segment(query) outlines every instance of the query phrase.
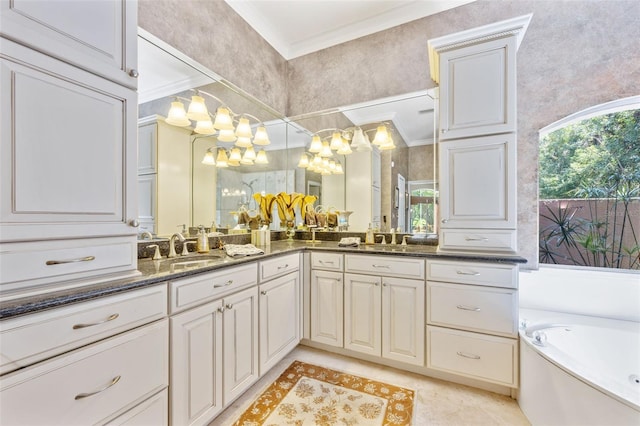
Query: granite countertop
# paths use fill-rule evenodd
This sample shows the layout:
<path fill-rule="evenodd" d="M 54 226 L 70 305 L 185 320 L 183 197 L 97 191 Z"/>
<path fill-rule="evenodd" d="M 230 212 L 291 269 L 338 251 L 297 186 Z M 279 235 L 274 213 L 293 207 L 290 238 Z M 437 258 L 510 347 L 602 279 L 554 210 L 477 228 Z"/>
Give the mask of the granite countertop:
<path fill-rule="evenodd" d="M 0 302 L 0 319 L 5 319 L 79 302 L 90 300 L 189 276 L 245 263 L 305 250 L 316 251 L 336 251 L 355 254 L 378 254 L 458 260 L 506 263 L 527 263 L 524 258 L 512 255 L 496 255 L 439 253 L 436 246 L 424 245 L 409 245 L 405 246 L 388 244 L 362 245 L 358 247 L 339 247 L 337 241 L 323 241 L 313 242 L 301 240 L 292 241 L 273 241 L 269 247 L 261 247 L 265 253 L 261 255 L 231 258 L 222 250 L 214 249 L 207 255 L 192 254 L 187 256 L 155 261 L 150 259 L 138 259 L 138 268 L 140 275 L 127 279 L 106 282 L 15 299 Z"/>

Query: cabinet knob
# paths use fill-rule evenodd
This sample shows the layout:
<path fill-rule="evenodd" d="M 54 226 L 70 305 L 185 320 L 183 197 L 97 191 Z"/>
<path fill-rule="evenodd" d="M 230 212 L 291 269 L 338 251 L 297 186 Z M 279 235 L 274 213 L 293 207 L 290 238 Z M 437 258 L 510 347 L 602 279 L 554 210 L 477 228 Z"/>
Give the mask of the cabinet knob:
<path fill-rule="evenodd" d="M 139 74 L 139 72 L 135 69 L 130 69 L 128 73 L 128 75 L 134 78 L 138 78 Z"/>
<path fill-rule="evenodd" d="M 129 226 L 138 228 L 140 224 L 138 220 L 137 219 L 133 219 L 129 221 Z"/>
<path fill-rule="evenodd" d="M 441 222 L 443 223 L 447 223 L 448 221 L 448 219 L 442 219 Z"/>
<path fill-rule="evenodd" d="M 447 129 L 441 129 L 441 133 L 446 133 L 447 131 Z"/>

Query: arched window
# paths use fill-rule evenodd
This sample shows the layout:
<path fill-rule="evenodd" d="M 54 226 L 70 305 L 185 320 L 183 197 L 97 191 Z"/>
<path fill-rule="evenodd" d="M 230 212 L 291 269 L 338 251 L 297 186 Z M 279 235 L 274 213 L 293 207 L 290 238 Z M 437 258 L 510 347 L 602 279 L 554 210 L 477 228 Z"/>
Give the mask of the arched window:
<path fill-rule="evenodd" d="M 574 114 L 541 130 L 540 135 L 539 162 L 539 263 L 629 269 L 640 270 L 640 95 L 596 106 Z"/>

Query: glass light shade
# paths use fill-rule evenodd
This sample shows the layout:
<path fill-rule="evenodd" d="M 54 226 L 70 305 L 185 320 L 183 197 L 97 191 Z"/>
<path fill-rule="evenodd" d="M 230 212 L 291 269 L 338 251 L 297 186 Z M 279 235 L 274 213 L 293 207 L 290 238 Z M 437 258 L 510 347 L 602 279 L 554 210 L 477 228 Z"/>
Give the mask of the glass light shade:
<path fill-rule="evenodd" d="M 329 162 L 329 170 L 333 172 L 334 170 L 335 172 L 336 166 L 336 162 L 332 160 L 330 161 Z"/>
<path fill-rule="evenodd" d="M 228 165 L 232 167 L 236 167 L 240 166 L 240 161 L 233 161 L 229 160 Z"/>
<path fill-rule="evenodd" d="M 219 132 L 218 137 L 217 137 L 219 141 L 224 142 L 233 142 L 237 139 L 232 129 L 221 129 Z M 214 126 L 215 128 L 215 124 L 214 122 Z"/>
<path fill-rule="evenodd" d="M 252 161 L 256 159 L 256 154 L 254 149 L 252 146 L 248 146 L 250 147 L 247 147 L 243 155 L 243 159 L 251 160 Z"/>
<path fill-rule="evenodd" d="M 232 148 L 229 157 L 229 162 L 238 162 L 242 159 L 241 152 L 239 148 Z"/>
<path fill-rule="evenodd" d="M 325 142 L 322 143 L 322 148 L 319 154 L 320 156 L 324 158 L 331 157 L 333 154 L 330 147 L 329 143 L 325 141 Z"/>
<path fill-rule="evenodd" d="M 228 158 L 225 150 L 223 149 L 218 149 L 216 163 L 217 167 L 220 167 L 224 168 L 228 167 Z"/>
<path fill-rule="evenodd" d="M 302 154 L 301 156 L 298 164 L 297 167 L 301 168 L 305 168 L 309 167 L 309 160 L 307 156 L 308 155 Z"/>
<path fill-rule="evenodd" d="M 253 137 L 253 133 L 248 119 L 243 117 L 239 119 L 239 122 L 237 126 L 235 131 L 235 135 L 239 137 L 249 138 L 249 139 Z"/>
<path fill-rule="evenodd" d="M 356 128 L 354 132 L 351 144 L 351 148 L 357 151 L 371 150 L 370 142 L 366 139 L 364 134 L 361 128 Z"/>
<path fill-rule="evenodd" d="M 191 99 L 188 110 L 187 114 L 187 118 L 196 121 L 204 121 L 209 120 L 209 116 L 205 101 L 201 96 L 194 95 Z"/>
<path fill-rule="evenodd" d="M 384 145 L 389 142 L 388 141 L 388 133 L 386 127 L 387 126 L 382 125 L 377 127 L 377 130 L 374 139 L 371 143 L 374 145 L 378 145 L 379 146 Z"/>
<path fill-rule="evenodd" d="M 216 165 L 213 153 L 210 148 L 209 150 L 207 150 L 203 158 L 202 163 L 202 164 L 209 165 Z"/>
<path fill-rule="evenodd" d="M 257 164 L 268 164 L 268 160 L 266 154 L 267 153 L 263 150 L 260 150 L 257 154 L 255 162 Z"/>
<path fill-rule="evenodd" d="M 218 107 L 216 114 L 214 124 L 213 123 L 214 128 L 221 130 L 234 130 L 233 122 L 228 109 L 223 107 Z"/>
<path fill-rule="evenodd" d="M 242 136 L 242 137 L 239 136 L 236 141 L 235 144 L 236 146 L 246 148 L 252 146 L 251 139 L 247 137 Z"/>
<path fill-rule="evenodd" d="M 355 150 L 359 152 L 372 151 L 372 146 L 369 137 L 365 132 L 364 135 L 364 142 L 357 147 Z"/>
<path fill-rule="evenodd" d="M 331 139 L 330 146 L 331 150 L 335 151 L 339 149 L 343 146 L 343 140 L 341 136 L 340 132 L 334 132 Z"/>
<path fill-rule="evenodd" d="M 323 145 L 321 140 L 319 136 L 315 134 L 312 138 L 311 144 L 309 150 L 309 152 L 314 153 L 319 153 L 322 149 Z"/>
<path fill-rule="evenodd" d="M 343 145 L 338 149 L 337 154 L 342 155 L 348 155 L 352 153 L 352 150 L 347 140 L 343 140 Z"/>
<path fill-rule="evenodd" d="M 194 130 L 195 133 L 206 135 L 211 135 L 216 133 L 216 131 L 211 120 L 208 120 L 204 121 L 197 121 L 197 124 Z"/>
<path fill-rule="evenodd" d="M 344 174 L 344 171 L 341 163 L 337 163 L 336 165 L 336 169 L 334 173 L 337 174 Z"/>
<path fill-rule="evenodd" d="M 264 126 L 259 126 L 256 130 L 255 136 L 253 140 L 253 144 L 261 146 L 265 146 L 270 144 L 270 141 L 268 135 Z"/>
<path fill-rule="evenodd" d="M 165 120 L 168 124 L 176 126 L 183 127 L 191 125 L 191 123 L 187 116 L 184 106 L 180 101 L 171 102 L 171 106 L 169 111 L 167 119 Z"/>
<path fill-rule="evenodd" d="M 382 151 L 385 150 L 391 150 L 395 148 L 397 148 L 396 147 L 393 140 L 391 136 L 389 136 L 387 143 L 378 147 L 378 149 Z"/>
<path fill-rule="evenodd" d="M 315 167 L 316 167 L 322 164 L 322 159 L 319 155 L 315 155 L 313 159 L 313 163 Z"/>
<path fill-rule="evenodd" d="M 250 159 L 246 158 L 246 157 L 244 154 L 241 160 L 240 159 L 240 164 L 247 165 L 253 165 L 254 163 L 254 161 Z"/>

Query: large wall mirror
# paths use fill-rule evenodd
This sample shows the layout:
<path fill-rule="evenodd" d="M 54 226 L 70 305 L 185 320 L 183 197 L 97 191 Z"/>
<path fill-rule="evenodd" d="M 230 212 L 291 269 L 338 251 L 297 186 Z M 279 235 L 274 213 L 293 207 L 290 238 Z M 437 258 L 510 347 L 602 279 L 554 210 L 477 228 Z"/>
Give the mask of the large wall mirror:
<path fill-rule="evenodd" d="M 435 105 L 434 93 L 426 91 L 289 118 L 283 116 L 224 81 L 220 77 L 144 30 L 139 28 L 139 164 L 138 171 L 140 228 L 164 238 L 176 232 L 194 232 L 200 226 L 232 229 L 243 223 L 239 212 L 247 210 L 251 216 L 258 213 L 254 193 L 294 192 L 317 195 L 316 206 L 326 210 L 349 211 L 349 231 L 364 231 L 369 224 L 383 232 L 399 228 L 401 232 L 427 234 L 435 233 L 437 210 L 436 156 L 434 150 Z M 350 153 L 333 147 L 331 154 L 322 156 L 322 165 L 310 166 L 319 153 L 310 147 L 314 137 L 328 146 L 336 133 L 353 148 Z M 229 111 L 235 131 L 215 128 L 221 106 Z M 393 150 L 375 146 L 377 132 L 383 125 L 394 145 Z M 251 133 L 251 144 L 238 143 L 237 126 L 241 120 L 247 123 Z M 193 103 L 194 98 L 206 104 L 210 123 L 200 119 Z M 365 140 L 374 143 L 372 150 L 355 148 Z M 268 136 L 268 145 L 260 135 L 263 128 Z M 273 220 L 271 229 L 279 229 L 279 220 Z"/>

